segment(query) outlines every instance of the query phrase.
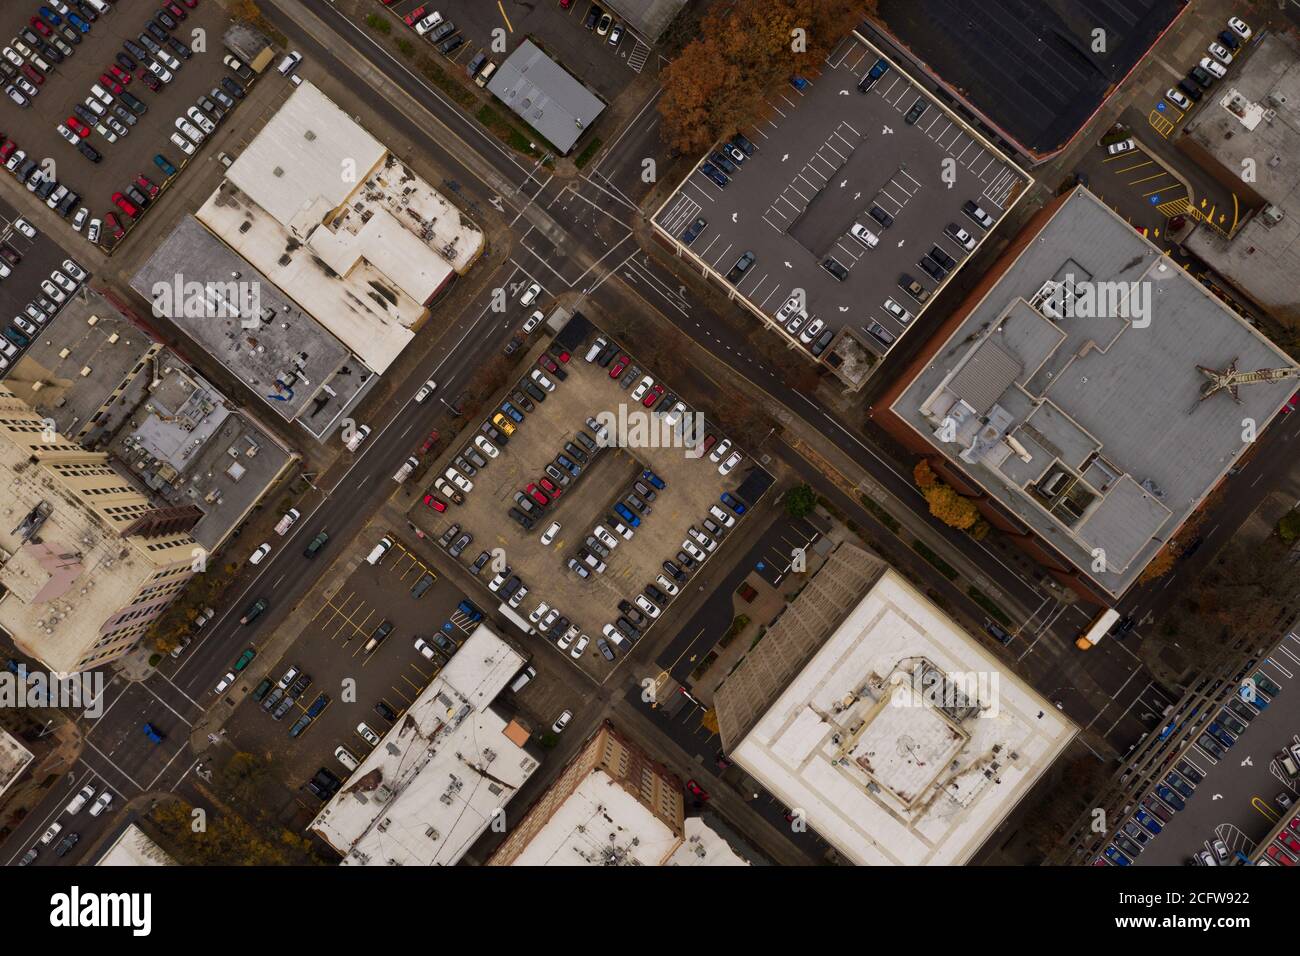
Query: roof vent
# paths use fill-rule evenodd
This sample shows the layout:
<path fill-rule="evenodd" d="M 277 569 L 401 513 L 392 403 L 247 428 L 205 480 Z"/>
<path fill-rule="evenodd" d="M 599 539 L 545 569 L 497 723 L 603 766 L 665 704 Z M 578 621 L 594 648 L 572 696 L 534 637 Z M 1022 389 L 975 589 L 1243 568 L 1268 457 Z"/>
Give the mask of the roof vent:
<path fill-rule="evenodd" d="M 316 140 L 317 137 L 313 130 L 307 130 L 304 134 L 305 139 L 310 142 Z"/>
<path fill-rule="evenodd" d="M 283 168 L 276 166 L 273 171 L 273 175 L 278 178 L 283 178 L 284 172 Z"/>

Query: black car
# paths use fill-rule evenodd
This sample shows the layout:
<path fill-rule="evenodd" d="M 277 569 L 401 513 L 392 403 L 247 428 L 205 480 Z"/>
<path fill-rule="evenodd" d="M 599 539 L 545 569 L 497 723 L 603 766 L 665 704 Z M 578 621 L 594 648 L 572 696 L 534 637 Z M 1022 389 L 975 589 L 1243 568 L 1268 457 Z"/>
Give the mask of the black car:
<path fill-rule="evenodd" d="M 685 581 L 688 576 L 679 567 L 670 560 L 667 560 L 662 563 L 663 570 L 672 578 L 679 583 Z"/>
<path fill-rule="evenodd" d="M 84 140 L 80 140 L 77 145 L 78 151 L 86 158 L 93 163 L 98 163 L 102 161 L 102 156 L 99 151 Z"/>
<path fill-rule="evenodd" d="M 604 14 L 603 10 L 597 4 L 592 4 L 585 18 L 584 25 L 586 29 L 594 31 L 599 21 Z"/>
<path fill-rule="evenodd" d="M 521 383 L 522 389 L 538 403 L 546 401 L 546 393 L 530 380 L 527 380 Z"/>
<path fill-rule="evenodd" d="M 470 568 L 471 573 L 477 576 L 488 563 L 491 556 L 488 551 L 482 551 Z"/>
<path fill-rule="evenodd" d="M 133 41 L 129 39 L 124 41 L 123 45 L 127 52 L 138 61 L 146 63 L 149 59 L 149 55 L 145 50 Z"/>
<path fill-rule="evenodd" d="M 746 251 L 736 262 L 726 276 L 727 281 L 734 285 L 740 281 L 746 273 L 753 265 L 756 259 L 755 253 L 751 251 Z"/>
<path fill-rule="evenodd" d="M 1193 66 L 1188 72 L 1188 76 L 1204 89 L 1208 89 L 1214 83 L 1214 77 L 1199 66 Z"/>
<path fill-rule="evenodd" d="M 516 338 L 511 338 L 505 346 L 503 354 L 507 356 L 511 355 L 521 347 L 522 343 L 520 339 Z"/>
<path fill-rule="evenodd" d="M 937 245 L 933 246 L 928 255 L 947 271 L 951 271 L 956 267 L 957 263 L 948 253 Z"/>
<path fill-rule="evenodd" d="M 527 531 L 532 530 L 535 525 L 535 520 L 531 517 L 525 514 L 515 507 L 508 510 L 508 516 Z"/>
<path fill-rule="evenodd" d="M 616 628 L 628 638 L 634 640 L 638 639 L 641 635 L 641 630 L 625 617 L 619 616 L 614 623 Z"/>
<path fill-rule="evenodd" d="M 1240 42 L 1239 37 L 1230 30 L 1223 30 L 1218 35 L 1219 42 L 1229 50 L 1234 51 L 1239 48 Z"/>
<path fill-rule="evenodd" d="M 164 31 L 177 29 L 178 25 L 177 21 L 170 14 L 164 10 L 160 10 L 155 15 L 155 19 Z"/>
<path fill-rule="evenodd" d="M 374 704 L 373 710 L 387 721 L 391 723 L 396 720 L 397 715 L 385 701 L 381 700 Z"/>
<path fill-rule="evenodd" d="M 1199 101 L 1202 97 L 1202 91 L 1196 83 L 1185 78 L 1178 81 L 1177 87 L 1193 101 Z"/>
<path fill-rule="evenodd" d="M 918 263 L 920 268 L 937 281 L 942 281 L 946 275 L 946 271 L 932 258 L 928 254 L 922 256 Z"/>
<path fill-rule="evenodd" d="M 453 21 L 446 20 L 442 22 L 427 35 L 427 39 L 432 43 L 436 43 L 448 37 L 455 32 L 457 29 Z"/>
<path fill-rule="evenodd" d="M 169 35 L 166 29 L 152 21 L 147 21 L 145 25 L 145 30 L 159 42 L 164 42 Z"/>
<path fill-rule="evenodd" d="M 992 623 L 988 623 L 985 627 L 986 632 L 1000 643 L 1004 645 L 1010 645 L 1013 639 L 1011 634 L 996 624 Z"/>
<path fill-rule="evenodd" d="M 588 435 L 584 432 L 577 432 L 575 437 L 577 438 L 578 442 L 582 444 L 587 451 L 594 455 L 598 450 L 600 446 Z"/>
<path fill-rule="evenodd" d="M 675 561 L 688 572 L 692 572 L 695 568 L 696 563 L 694 559 L 683 551 L 678 551 L 675 556 Z"/>
<path fill-rule="evenodd" d="M 245 89 L 238 83 L 230 77 L 222 77 L 220 81 L 222 88 L 236 99 L 241 100 L 246 96 Z"/>
<path fill-rule="evenodd" d="M 138 61 L 126 53 L 116 53 L 115 58 L 116 62 L 126 71 L 131 72 L 135 70 L 138 65 Z"/>
<path fill-rule="evenodd" d="M 823 268 L 840 282 L 846 281 L 849 276 L 848 270 L 837 260 L 832 257 L 828 257 L 821 262 L 822 269 Z"/>
<path fill-rule="evenodd" d="M 175 37 L 168 37 L 165 44 L 172 49 L 182 60 L 189 60 L 192 56 L 192 50 L 184 43 Z"/>
<path fill-rule="evenodd" d="M 146 104 L 132 94 L 124 90 L 124 91 L 116 96 L 134 113 L 138 116 L 142 116 L 146 113 L 148 108 Z"/>
<path fill-rule="evenodd" d="M 586 464 L 588 461 L 588 456 L 583 450 L 578 448 L 573 442 L 566 442 L 564 445 L 564 451 L 580 464 Z"/>
<path fill-rule="evenodd" d="M 458 34 L 445 40 L 437 46 L 440 52 L 444 55 L 449 55 L 465 42 L 463 35 Z"/>
<path fill-rule="evenodd" d="M 81 198 L 79 194 L 73 191 L 69 191 L 65 195 L 57 204 L 55 208 L 59 215 L 66 219 L 71 213 L 80 203 Z"/>
<path fill-rule="evenodd" d="M 707 225 L 707 220 L 703 217 L 699 217 L 690 225 L 680 238 L 683 245 L 690 245 L 700 234 Z"/>
<path fill-rule="evenodd" d="M 644 590 L 645 594 L 655 603 L 662 607 L 669 602 L 670 598 L 656 586 L 653 584 L 648 584 Z"/>
<path fill-rule="evenodd" d="M 869 211 L 870 217 L 878 223 L 883 228 L 887 228 L 892 225 L 894 221 L 894 217 L 877 205 L 873 205 Z"/>
<path fill-rule="evenodd" d="M 518 590 L 522 583 L 521 579 L 517 576 L 512 576 L 501 587 L 499 593 L 503 600 L 507 600 L 511 596 Z"/>
<path fill-rule="evenodd" d="M 647 502 L 653 502 L 657 496 L 657 492 L 647 484 L 639 480 L 633 482 L 633 489 Z"/>
<path fill-rule="evenodd" d="M 76 845 L 79 840 L 79 834 L 74 832 L 67 835 L 57 846 L 55 852 L 58 857 L 64 857 Z"/>
<path fill-rule="evenodd" d="M 904 115 L 904 122 L 909 125 L 914 125 L 924 114 L 928 108 L 928 104 L 924 98 L 919 97 Z"/>
<path fill-rule="evenodd" d="M 288 689 L 286 693 L 286 699 L 293 700 L 300 696 L 312 684 L 312 679 L 310 675 L 304 673 L 300 675 Z"/>
<path fill-rule="evenodd" d="M 749 140 L 740 133 L 736 133 L 732 138 L 731 142 L 738 148 L 748 157 L 752 157 L 756 149 Z"/>

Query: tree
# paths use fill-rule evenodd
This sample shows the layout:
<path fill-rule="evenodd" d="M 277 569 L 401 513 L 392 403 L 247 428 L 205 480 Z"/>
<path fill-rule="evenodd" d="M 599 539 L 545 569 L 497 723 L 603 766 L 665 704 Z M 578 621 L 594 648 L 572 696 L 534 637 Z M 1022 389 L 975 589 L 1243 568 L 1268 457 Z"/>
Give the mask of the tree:
<path fill-rule="evenodd" d="M 916 485 L 923 490 L 930 488 L 939 483 L 938 477 L 927 459 L 920 459 L 914 468 L 913 475 Z"/>
<path fill-rule="evenodd" d="M 802 518 L 812 512 L 816 504 L 816 497 L 812 488 L 806 483 L 790 488 L 784 496 L 784 503 L 788 515 L 793 518 Z"/>
<path fill-rule="evenodd" d="M 664 69 L 663 86 L 666 91 L 659 104 L 666 141 L 679 152 L 694 154 L 765 114 L 768 94 L 795 73 L 815 73 L 825 56 L 863 16 L 862 4 L 853 0 L 747 0 L 742 4 L 716 4 L 701 22 L 699 35 Z"/>
<path fill-rule="evenodd" d="M 963 530 L 971 528 L 979 519 L 979 512 L 971 501 L 959 495 L 954 489 L 944 484 L 937 484 L 923 491 L 931 514 L 951 527 Z"/>
<path fill-rule="evenodd" d="M 1295 542 L 1300 535 L 1300 509 L 1292 509 L 1280 519 L 1277 525 L 1277 532 L 1283 542 L 1289 544 Z"/>

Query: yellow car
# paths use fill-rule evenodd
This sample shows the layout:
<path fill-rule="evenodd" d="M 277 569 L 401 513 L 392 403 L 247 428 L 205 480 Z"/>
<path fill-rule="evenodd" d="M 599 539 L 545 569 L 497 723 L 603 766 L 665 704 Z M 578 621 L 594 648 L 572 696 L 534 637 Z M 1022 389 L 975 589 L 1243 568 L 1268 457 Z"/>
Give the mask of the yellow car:
<path fill-rule="evenodd" d="M 515 424 L 511 421 L 502 413 L 497 413 L 492 417 L 492 422 L 495 427 L 507 436 L 512 436 L 516 429 Z"/>

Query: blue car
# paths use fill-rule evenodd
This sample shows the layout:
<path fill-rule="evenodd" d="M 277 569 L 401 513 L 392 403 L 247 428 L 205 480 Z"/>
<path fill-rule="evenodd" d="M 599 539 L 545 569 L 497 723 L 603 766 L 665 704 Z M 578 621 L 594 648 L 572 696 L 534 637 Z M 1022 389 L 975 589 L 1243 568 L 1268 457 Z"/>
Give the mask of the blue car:
<path fill-rule="evenodd" d="M 797 90 L 803 92 L 809 85 L 808 80 L 796 74 L 790 77 L 790 84 Z"/>
<path fill-rule="evenodd" d="M 91 28 L 89 23 L 75 13 L 71 12 L 67 15 L 67 20 L 83 34 L 88 34 Z"/>
<path fill-rule="evenodd" d="M 467 600 L 461 600 L 458 605 L 458 609 L 469 617 L 472 622 L 477 622 L 482 620 L 484 615 L 476 606 Z"/>
<path fill-rule="evenodd" d="M 642 478 L 647 481 L 658 490 L 663 490 L 665 487 L 665 482 L 649 469 L 642 471 Z"/>
<path fill-rule="evenodd" d="M 1137 810 L 1134 815 L 1134 819 L 1151 833 L 1156 836 L 1162 831 L 1163 827 L 1156 819 L 1144 810 Z"/>
<path fill-rule="evenodd" d="M 1125 855 L 1112 845 L 1108 845 L 1103 852 L 1105 857 L 1112 863 L 1118 866 L 1128 866 L 1132 862 Z"/>
<path fill-rule="evenodd" d="M 727 492 L 723 492 L 721 496 L 720 500 L 734 511 L 738 515 L 742 515 L 747 511 L 747 506 L 739 499 Z"/>
<path fill-rule="evenodd" d="M 170 161 L 162 153 L 158 153 L 153 159 L 155 166 L 162 170 L 164 175 L 171 176 L 176 176 L 176 167 L 172 165 Z"/>
<path fill-rule="evenodd" d="M 306 712 L 306 716 L 310 718 L 315 718 L 323 711 L 330 701 L 330 696 L 326 693 L 322 692 L 315 700 Z"/>
<path fill-rule="evenodd" d="M 730 180 L 708 160 L 700 165 L 700 171 L 702 172 L 716 184 L 720 187 L 726 187 Z"/>
<path fill-rule="evenodd" d="M 145 736 L 152 742 L 158 744 L 162 742 L 163 737 L 149 722 L 143 725 L 142 730 Z"/>
<path fill-rule="evenodd" d="M 1226 748 L 1230 748 L 1235 744 L 1236 740 L 1220 725 L 1216 722 L 1212 722 L 1207 729 L 1210 735 L 1220 742 Z"/>
<path fill-rule="evenodd" d="M 614 504 L 614 510 L 633 528 L 639 527 L 642 520 L 623 504 L 621 502 Z"/>
<path fill-rule="evenodd" d="M 502 411 L 517 423 L 522 423 L 524 419 L 523 414 L 516 409 L 510 402 L 504 402 L 501 407 Z"/>
<path fill-rule="evenodd" d="M 38 9 L 38 14 L 52 25 L 57 26 L 63 24 L 63 19 L 55 12 L 47 6 L 42 5 Z"/>
<path fill-rule="evenodd" d="M 1163 785 L 1156 786 L 1155 791 L 1162 801 L 1175 811 L 1180 811 L 1184 809 L 1186 804 L 1184 799 L 1168 787 Z"/>

